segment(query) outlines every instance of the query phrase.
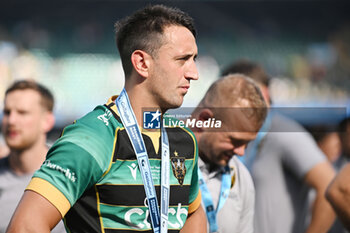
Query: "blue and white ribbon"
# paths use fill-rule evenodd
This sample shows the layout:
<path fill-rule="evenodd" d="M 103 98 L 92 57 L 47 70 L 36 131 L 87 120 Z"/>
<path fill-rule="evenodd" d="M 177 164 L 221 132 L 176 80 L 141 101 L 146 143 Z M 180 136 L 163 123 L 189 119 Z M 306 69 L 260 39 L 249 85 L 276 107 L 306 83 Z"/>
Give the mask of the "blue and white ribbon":
<path fill-rule="evenodd" d="M 116 105 L 120 114 L 120 117 L 128 135 L 136 155 L 144 186 L 153 229 L 154 233 L 167 233 L 168 225 L 168 212 L 169 204 L 170 182 L 169 183 L 170 167 L 169 144 L 167 134 L 163 126 L 161 130 L 161 149 L 162 153 L 161 158 L 161 216 L 159 213 L 158 202 L 149 162 L 148 155 L 142 136 L 141 132 L 138 126 L 136 118 L 131 106 L 126 90 L 124 88 L 116 101 Z"/>

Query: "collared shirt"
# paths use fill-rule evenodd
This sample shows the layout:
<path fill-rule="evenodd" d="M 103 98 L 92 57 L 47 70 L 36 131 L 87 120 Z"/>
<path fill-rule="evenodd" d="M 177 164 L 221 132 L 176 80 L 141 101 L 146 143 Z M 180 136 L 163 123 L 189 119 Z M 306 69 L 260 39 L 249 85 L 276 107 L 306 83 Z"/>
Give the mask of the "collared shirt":
<path fill-rule="evenodd" d="M 253 182 L 251 177 L 246 167 L 239 160 L 235 155 L 229 162 L 232 180 L 229 196 L 226 200 L 222 209 L 217 214 L 217 220 L 219 229 L 218 233 L 252 233 L 254 229 L 253 230 L 254 215 L 255 193 Z M 219 168 L 209 173 L 209 164 L 205 164 L 199 157 L 198 164 L 199 168 L 210 192 L 212 197 L 215 209 L 217 208 L 220 193 L 222 170 Z"/>

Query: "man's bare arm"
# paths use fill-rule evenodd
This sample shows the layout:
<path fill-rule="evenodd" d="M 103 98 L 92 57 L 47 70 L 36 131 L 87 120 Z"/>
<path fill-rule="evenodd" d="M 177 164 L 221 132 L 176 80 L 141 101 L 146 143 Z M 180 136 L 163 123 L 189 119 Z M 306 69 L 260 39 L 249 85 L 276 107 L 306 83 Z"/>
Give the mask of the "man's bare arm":
<path fill-rule="evenodd" d="M 337 214 L 337 215 L 347 229 L 350 230 L 350 163 L 348 163 L 338 174 L 329 186 L 326 192 L 326 197 L 333 207 Z"/>
<path fill-rule="evenodd" d="M 328 161 L 318 164 L 309 171 L 306 175 L 305 179 L 308 184 L 316 190 L 316 197 L 313 204 L 311 222 L 307 229 L 307 233 L 324 233 L 328 232 L 328 230 L 332 225 L 335 219 L 335 214 L 332 208 L 326 199 L 324 195 L 327 187 L 336 174 L 331 164 Z"/>
<path fill-rule="evenodd" d="M 33 191 L 27 190 L 22 197 L 21 201 L 20 201 L 7 229 L 7 233 L 49 233 L 56 225 L 60 221 L 62 217 L 60 213 L 57 208 L 53 205 L 45 198 L 39 194 Z"/>
<path fill-rule="evenodd" d="M 189 215 L 183 227 L 180 232 L 181 233 L 207 233 L 207 224 L 206 215 L 201 205 L 200 205 L 196 211 Z"/>

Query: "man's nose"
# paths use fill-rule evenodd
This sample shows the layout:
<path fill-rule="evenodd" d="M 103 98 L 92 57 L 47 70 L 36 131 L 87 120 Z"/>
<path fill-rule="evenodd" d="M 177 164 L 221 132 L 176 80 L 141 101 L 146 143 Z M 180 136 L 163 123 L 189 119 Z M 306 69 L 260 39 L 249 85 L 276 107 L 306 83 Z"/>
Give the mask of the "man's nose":
<path fill-rule="evenodd" d="M 186 79 L 194 80 L 198 80 L 199 78 L 199 76 L 196 64 L 193 60 L 192 62 L 189 66 L 187 72 L 186 70 L 185 75 Z"/>
<path fill-rule="evenodd" d="M 247 145 L 243 145 L 238 147 L 237 147 L 233 149 L 233 151 L 236 155 L 243 156 L 245 152 L 246 146 Z"/>

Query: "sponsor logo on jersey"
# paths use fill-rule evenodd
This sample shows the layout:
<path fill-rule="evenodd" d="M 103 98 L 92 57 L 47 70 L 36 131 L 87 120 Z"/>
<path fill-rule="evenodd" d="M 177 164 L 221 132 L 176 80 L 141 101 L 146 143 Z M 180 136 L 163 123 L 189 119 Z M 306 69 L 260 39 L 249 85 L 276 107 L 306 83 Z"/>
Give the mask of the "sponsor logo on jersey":
<path fill-rule="evenodd" d="M 128 166 L 131 172 L 133 179 L 136 180 L 137 172 L 137 167 L 136 163 L 132 163 L 130 167 L 128 164 Z"/>
<path fill-rule="evenodd" d="M 109 120 L 112 116 L 112 114 L 109 110 L 105 110 L 105 113 L 98 116 L 97 118 L 105 123 L 106 126 L 110 125 L 109 124 Z"/>
<path fill-rule="evenodd" d="M 124 218 L 125 222 L 130 226 L 136 229 L 141 230 L 146 230 L 151 228 L 151 225 L 149 221 L 148 222 L 149 216 L 149 212 L 148 208 L 144 210 L 145 209 L 139 208 L 132 208 L 125 213 Z M 184 226 L 184 221 L 187 217 L 188 212 L 186 208 L 182 208 L 181 202 L 180 204 L 179 202 L 177 207 L 170 207 L 169 210 L 169 218 L 168 225 L 169 229 L 180 229 Z M 131 220 L 134 219 L 135 215 L 140 215 L 143 220 L 136 223 Z M 147 198 L 145 198 L 145 206 L 148 207 L 147 200 Z M 175 219 L 170 217 L 175 215 L 176 219 L 177 220 L 173 220 Z M 185 215 L 182 217 L 180 216 Z"/>
<path fill-rule="evenodd" d="M 179 158 L 177 150 L 176 152 L 175 150 L 174 155 L 176 156 L 171 158 L 171 162 L 173 170 L 173 173 L 175 177 L 176 177 L 178 181 L 181 186 L 183 185 L 184 178 L 186 174 L 185 157 L 180 157 Z"/>
<path fill-rule="evenodd" d="M 73 172 L 68 168 L 64 168 L 59 165 L 53 163 L 49 160 L 45 160 L 42 166 L 44 166 L 54 170 L 56 170 L 62 173 L 70 180 L 74 183 L 77 179 L 74 172 Z"/>

